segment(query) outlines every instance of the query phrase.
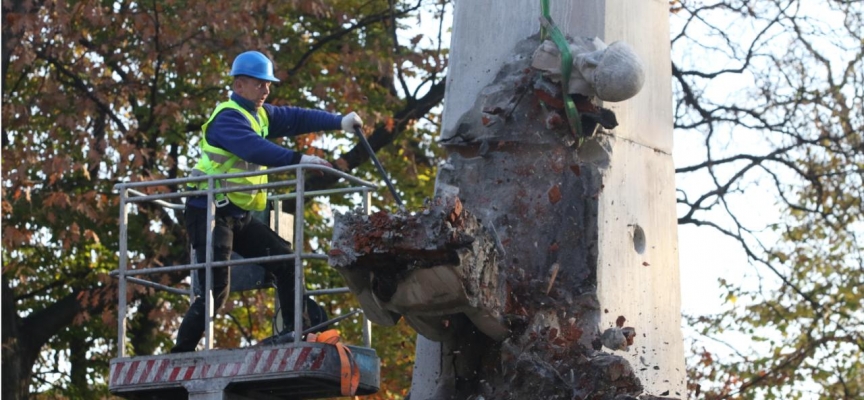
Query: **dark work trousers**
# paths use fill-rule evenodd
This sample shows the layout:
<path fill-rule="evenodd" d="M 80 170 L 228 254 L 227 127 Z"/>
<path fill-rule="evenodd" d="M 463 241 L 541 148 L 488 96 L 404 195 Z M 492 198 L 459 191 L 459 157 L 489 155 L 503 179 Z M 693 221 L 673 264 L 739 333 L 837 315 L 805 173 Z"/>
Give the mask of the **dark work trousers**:
<path fill-rule="evenodd" d="M 250 258 L 291 254 L 291 244 L 279 236 L 267 225 L 251 217 L 251 213 L 246 212 L 244 216 L 231 216 L 217 208 L 212 241 L 213 242 L 213 262 L 229 260 L 233 250 L 245 258 Z M 205 297 L 196 295 L 180 326 L 172 353 L 194 351 L 205 329 Z M 294 316 L 294 261 L 290 259 L 261 264 L 267 271 L 275 276 L 282 316 L 286 326 L 293 326 Z M 186 225 L 189 241 L 195 250 L 197 262 L 203 264 L 206 260 L 207 209 L 187 207 L 185 213 Z M 212 285 L 214 314 L 223 306 L 230 291 L 230 267 L 212 268 L 213 283 Z M 204 267 L 198 271 L 203 294 L 206 290 L 206 273 Z"/>

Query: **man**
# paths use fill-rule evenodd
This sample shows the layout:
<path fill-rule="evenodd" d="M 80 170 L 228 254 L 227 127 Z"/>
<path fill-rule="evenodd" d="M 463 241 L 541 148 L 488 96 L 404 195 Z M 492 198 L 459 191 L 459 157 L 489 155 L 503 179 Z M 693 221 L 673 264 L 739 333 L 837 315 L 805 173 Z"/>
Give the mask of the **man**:
<path fill-rule="evenodd" d="M 280 81 L 273 75 L 273 63 L 264 55 L 256 50 L 240 54 L 234 61 L 230 75 L 234 77 L 230 100 L 219 104 L 202 128 L 201 156 L 192 173 L 196 176 L 260 170 L 264 167 L 276 167 L 305 163 L 330 166 L 330 163 L 316 156 L 300 154 L 282 147 L 267 139 L 297 135 L 317 131 L 342 129 L 350 132 L 356 127 L 362 126 L 362 121 L 355 112 L 340 116 L 317 110 L 275 106 L 265 103 L 272 82 Z M 264 210 L 266 203 L 266 192 L 254 190 L 217 195 L 215 222 L 213 230 L 213 261 L 229 261 L 232 250 L 247 258 L 291 254 L 291 246 L 265 224 L 251 217 L 250 211 Z M 187 232 L 199 263 L 206 262 L 207 196 L 197 196 L 187 199 L 185 215 Z M 172 353 L 194 351 L 205 330 L 205 299 L 197 295 L 182 321 Z M 283 321 L 290 326 L 294 320 L 294 264 L 290 259 L 261 265 L 275 276 Z M 230 289 L 230 268 L 212 268 L 214 312 L 224 304 Z M 217 182 L 217 186 L 225 187 L 267 183 L 266 175 L 229 179 Z M 203 268 L 198 274 L 202 287 L 207 287 Z M 206 181 L 198 184 L 197 189 L 206 188 Z"/>

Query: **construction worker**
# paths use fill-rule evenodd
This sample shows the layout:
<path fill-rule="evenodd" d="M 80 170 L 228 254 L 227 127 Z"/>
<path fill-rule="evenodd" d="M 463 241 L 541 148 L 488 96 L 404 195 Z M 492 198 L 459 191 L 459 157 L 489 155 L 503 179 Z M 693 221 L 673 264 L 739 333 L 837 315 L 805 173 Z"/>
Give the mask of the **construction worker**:
<path fill-rule="evenodd" d="M 273 74 L 273 63 L 261 52 L 249 51 L 236 56 L 230 74 L 233 78 L 231 99 L 218 105 L 202 128 L 203 136 L 200 145 L 201 155 L 191 175 L 196 176 L 260 170 L 266 167 L 278 167 L 301 163 L 331 166 L 329 162 L 316 156 L 297 153 L 273 143 L 267 139 L 298 135 L 311 132 L 342 129 L 349 132 L 363 124 L 361 118 L 354 112 L 341 116 L 318 110 L 266 104 L 272 82 L 280 82 Z M 252 217 L 250 211 L 264 210 L 266 203 L 266 192 L 254 190 L 217 195 L 215 221 L 212 242 L 214 262 L 229 260 L 232 250 L 246 258 L 291 254 L 291 245 L 266 225 Z M 187 199 L 185 212 L 186 226 L 189 240 L 194 249 L 198 263 L 206 262 L 207 196 L 195 196 Z M 205 326 L 205 301 L 203 296 L 196 296 L 180 326 L 172 353 L 194 351 L 203 334 Z M 291 260 L 282 260 L 261 265 L 275 276 L 283 320 L 290 325 L 294 320 L 294 266 Z M 230 268 L 212 268 L 214 313 L 224 304 L 230 289 Z M 267 183 L 267 175 L 218 181 L 217 185 L 225 187 Z M 207 287 L 203 268 L 198 274 L 201 287 Z M 206 188 L 206 182 L 197 184 L 197 189 Z"/>

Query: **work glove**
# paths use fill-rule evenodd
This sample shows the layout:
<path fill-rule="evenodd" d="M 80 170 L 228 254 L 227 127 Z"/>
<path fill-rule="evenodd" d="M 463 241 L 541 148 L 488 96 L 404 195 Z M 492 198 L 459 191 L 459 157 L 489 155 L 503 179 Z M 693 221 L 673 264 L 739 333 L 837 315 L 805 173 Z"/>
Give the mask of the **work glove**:
<path fill-rule="evenodd" d="M 327 161 L 319 157 L 312 155 L 307 155 L 303 154 L 305 155 L 301 155 L 300 164 L 316 164 L 326 166 L 332 168 L 332 165 Z"/>
<path fill-rule="evenodd" d="M 363 123 L 362 119 L 359 116 L 356 112 L 351 112 L 343 117 L 341 122 L 341 126 L 343 130 L 350 133 L 354 133 L 356 127 L 357 128 L 362 127 Z"/>

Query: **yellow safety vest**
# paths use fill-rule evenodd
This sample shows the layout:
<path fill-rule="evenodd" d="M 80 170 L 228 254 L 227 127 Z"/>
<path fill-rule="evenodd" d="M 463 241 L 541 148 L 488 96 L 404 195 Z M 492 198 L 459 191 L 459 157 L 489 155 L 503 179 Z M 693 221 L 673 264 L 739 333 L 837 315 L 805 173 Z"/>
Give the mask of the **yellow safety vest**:
<path fill-rule="evenodd" d="M 253 130 L 262 137 L 267 137 L 269 124 L 266 112 L 262 107 L 258 109 L 258 116 L 257 120 L 245 109 L 233 100 L 229 100 L 218 105 L 202 128 L 201 155 L 190 176 L 212 175 L 262 170 L 264 167 L 244 160 L 226 150 L 210 145 L 206 139 L 206 132 L 209 125 L 221 111 L 227 108 L 236 110 L 245 116 L 250 123 Z M 256 189 L 227 193 L 227 200 L 244 210 L 257 211 L 263 210 L 266 205 L 266 192 Z M 218 188 L 265 184 L 268 182 L 267 175 L 259 175 L 246 177 L 217 180 L 215 186 Z M 216 194 L 217 206 L 226 204 L 226 194 Z M 196 182 L 193 187 L 200 189 L 207 189 L 207 181 Z"/>

